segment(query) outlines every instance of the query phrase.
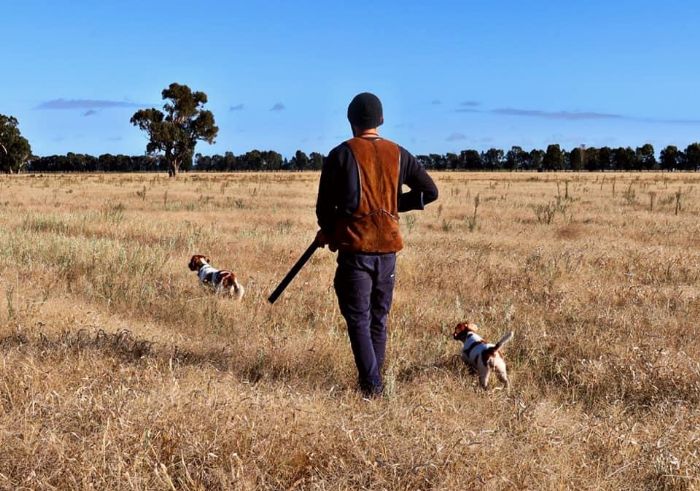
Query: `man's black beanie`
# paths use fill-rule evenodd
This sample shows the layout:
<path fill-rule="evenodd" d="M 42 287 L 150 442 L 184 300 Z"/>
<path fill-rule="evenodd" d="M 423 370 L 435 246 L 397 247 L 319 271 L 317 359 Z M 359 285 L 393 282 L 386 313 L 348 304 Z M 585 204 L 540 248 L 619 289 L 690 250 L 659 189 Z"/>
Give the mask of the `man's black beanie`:
<path fill-rule="evenodd" d="M 379 127 L 384 122 L 383 115 L 383 111 L 381 102 L 377 96 L 368 92 L 364 92 L 355 96 L 348 107 L 347 116 L 350 123 L 354 126 L 361 130 Z"/>

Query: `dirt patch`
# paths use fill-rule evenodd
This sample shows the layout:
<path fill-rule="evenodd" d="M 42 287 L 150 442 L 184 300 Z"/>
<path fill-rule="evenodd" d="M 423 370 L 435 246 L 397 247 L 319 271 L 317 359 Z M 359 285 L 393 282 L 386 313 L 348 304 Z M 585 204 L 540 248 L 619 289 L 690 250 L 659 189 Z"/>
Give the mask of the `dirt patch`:
<path fill-rule="evenodd" d="M 559 239 L 566 240 L 576 240 L 584 236 L 585 230 L 581 224 L 577 223 L 571 223 L 562 227 L 557 230 L 556 234 Z"/>

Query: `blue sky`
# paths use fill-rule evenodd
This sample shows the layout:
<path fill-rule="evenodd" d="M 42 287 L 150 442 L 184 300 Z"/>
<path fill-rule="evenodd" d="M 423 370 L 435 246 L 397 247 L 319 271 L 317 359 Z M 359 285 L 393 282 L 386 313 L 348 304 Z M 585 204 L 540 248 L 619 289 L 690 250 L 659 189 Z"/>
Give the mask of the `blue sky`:
<path fill-rule="evenodd" d="M 0 113 L 14 115 L 37 155 L 71 152 L 141 154 L 145 149 L 145 137 L 128 120 L 138 107 L 161 107 L 160 91 L 174 80 L 206 93 L 220 129 L 216 145 L 198 144 L 197 151 L 207 154 L 272 148 L 289 157 L 297 149 L 326 152 L 350 134 L 344 111 L 356 92 L 374 91 L 384 102 L 386 123 L 380 131 L 415 153 L 458 151 L 467 148 L 543 147 L 552 142 L 571 148 L 577 145 L 637 146 L 649 141 L 659 150 L 668 143 L 683 147 L 700 139 L 700 67 L 698 63 L 700 2 L 675 0 L 663 2 L 618 0 L 612 1 L 373 1 L 335 2 L 310 0 L 243 2 L 233 1 L 127 0 L 115 1 L 6 0 L 0 5 L 2 24 L 0 51 Z"/>

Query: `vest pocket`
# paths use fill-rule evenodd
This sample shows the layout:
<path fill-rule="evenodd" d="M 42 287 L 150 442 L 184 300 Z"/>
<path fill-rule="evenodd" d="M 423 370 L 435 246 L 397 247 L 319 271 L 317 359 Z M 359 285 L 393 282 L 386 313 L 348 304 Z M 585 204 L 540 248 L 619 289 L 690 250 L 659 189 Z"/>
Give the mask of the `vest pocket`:
<path fill-rule="evenodd" d="M 347 219 L 342 221 L 339 225 L 336 236 L 339 249 L 352 252 L 380 253 L 397 252 L 404 248 L 397 218 L 382 209 L 360 217 Z"/>

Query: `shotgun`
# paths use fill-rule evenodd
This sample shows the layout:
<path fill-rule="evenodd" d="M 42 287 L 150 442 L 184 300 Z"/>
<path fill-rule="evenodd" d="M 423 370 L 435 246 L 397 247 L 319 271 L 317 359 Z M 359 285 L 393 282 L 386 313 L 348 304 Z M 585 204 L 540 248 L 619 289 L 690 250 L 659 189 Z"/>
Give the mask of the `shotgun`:
<path fill-rule="evenodd" d="M 320 247 L 316 239 L 310 245 L 289 271 L 269 297 L 268 300 L 272 305 L 283 292 L 289 284 L 308 261 L 317 249 Z"/>

